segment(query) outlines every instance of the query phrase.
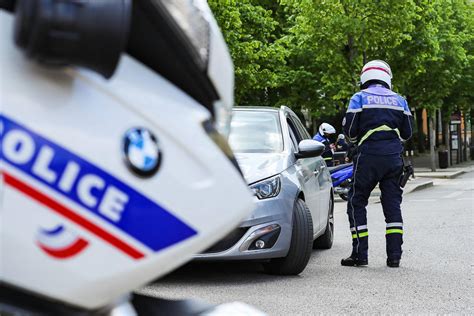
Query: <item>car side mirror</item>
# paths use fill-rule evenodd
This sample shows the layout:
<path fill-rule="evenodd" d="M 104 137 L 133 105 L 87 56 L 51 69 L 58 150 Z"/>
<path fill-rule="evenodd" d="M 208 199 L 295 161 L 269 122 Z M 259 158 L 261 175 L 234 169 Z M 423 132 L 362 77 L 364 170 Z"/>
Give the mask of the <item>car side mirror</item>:
<path fill-rule="evenodd" d="M 325 146 L 325 145 L 320 142 L 310 139 L 305 139 L 300 142 L 298 146 L 299 152 L 295 154 L 297 159 L 306 158 L 318 157 L 319 156 L 324 152 Z"/>

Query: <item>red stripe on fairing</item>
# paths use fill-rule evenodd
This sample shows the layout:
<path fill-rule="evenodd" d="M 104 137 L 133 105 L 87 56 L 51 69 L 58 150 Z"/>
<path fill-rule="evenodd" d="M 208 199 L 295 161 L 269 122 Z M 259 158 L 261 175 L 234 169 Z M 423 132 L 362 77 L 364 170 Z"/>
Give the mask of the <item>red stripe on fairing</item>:
<path fill-rule="evenodd" d="M 369 67 L 365 69 L 361 72 L 364 73 L 367 71 L 372 70 L 379 70 L 384 72 L 388 74 L 389 75 L 391 74 L 385 69 L 381 67 Z"/>
<path fill-rule="evenodd" d="M 49 255 L 59 259 L 66 259 L 73 256 L 77 254 L 81 251 L 88 245 L 87 241 L 81 238 L 82 239 L 79 239 L 71 245 L 65 248 L 60 249 L 56 249 L 50 248 L 45 245 L 41 244 L 43 243 L 38 242 L 38 246 Z"/>
<path fill-rule="evenodd" d="M 144 254 L 116 237 L 104 230 L 100 227 L 74 212 L 74 211 L 50 198 L 27 184 L 5 172 L 3 174 L 5 183 L 15 188 L 19 191 L 51 209 L 52 210 L 74 222 L 85 229 L 89 231 L 113 246 L 135 259 L 140 259 L 144 257 Z"/>

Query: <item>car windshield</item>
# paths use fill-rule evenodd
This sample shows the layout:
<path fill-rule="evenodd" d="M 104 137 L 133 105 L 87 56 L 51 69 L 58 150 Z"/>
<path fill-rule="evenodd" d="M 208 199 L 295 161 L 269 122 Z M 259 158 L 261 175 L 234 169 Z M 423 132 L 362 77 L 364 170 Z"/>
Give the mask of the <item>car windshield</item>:
<path fill-rule="evenodd" d="M 238 110 L 233 112 L 229 141 L 230 145 L 234 152 L 239 153 L 277 153 L 283 151 L 283 142 L 278 112 L 262 111 L 250 111 Z"/>

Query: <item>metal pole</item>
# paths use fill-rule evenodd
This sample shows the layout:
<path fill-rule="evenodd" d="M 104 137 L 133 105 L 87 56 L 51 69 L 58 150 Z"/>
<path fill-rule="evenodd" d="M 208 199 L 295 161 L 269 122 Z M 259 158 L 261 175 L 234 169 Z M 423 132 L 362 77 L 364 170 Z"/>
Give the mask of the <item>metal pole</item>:
<path fill-rule="evenodd" d="M 446 147 L 446 149 L 448 153 L 448 166 L 451 166 L 451 149 L 450 132 L 449 125 L 449 121 L 445 116 L 446 121 L 444 123 L 444 143 Z"/>

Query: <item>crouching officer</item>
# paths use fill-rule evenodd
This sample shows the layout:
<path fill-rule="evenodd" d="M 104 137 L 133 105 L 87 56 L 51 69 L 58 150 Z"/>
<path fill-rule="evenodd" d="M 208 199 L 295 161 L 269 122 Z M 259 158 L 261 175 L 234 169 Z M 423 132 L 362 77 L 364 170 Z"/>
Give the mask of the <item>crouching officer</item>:
<path fill-rule="evenodd" d="M 348 152 L 348 144 L 346 142 L 344 134 L 339 134 L 338 137 L 336 144 L 336 151 Z"/>
<path fill-rule="evenodd" d="M 329 167 L 333 166 L 333 150 L 331 147 L 331 142 L 330 137 L 336 133 L 336 132 L 335 128 L 331 125 L 327 123 L 322 123 L 319 128 L 318 132 L 313 138 L 313 139 L 322 143 L 325 145 L 325 149 L 321 156 L 324 160 L 325 161 L 327 166 Z"/>
<path fill-rule="evenodd" d="M 351 256 L 341 261 L 342 266 L 360 266 L 368 264 L 368 234 L 366 208 L 370 194 L 378 183 L 381 191 L 381 201 L 386 223 L 386 241 L 387 263 L 388 267 L 399 267 L 402 251 L 403 222 L 401 212 L 402 190 L 399 183 L 403 168 L 403 162 L 401 154 L 403 149 L 402 140 L 408 140 L 412 135 L 411 114 L 405 99 L 391 90 L 392 73 L 390 67 L 386 62 L 379 60 L 374 60 L 367 63 L 363 68 L 361 74 L 361 91 L 352 96 L 349 106 L 342 124 L 346 135 L 351 142 L 357 144 L 358 150 L 354 158 L 354 178 L 353 187 L 349 190 L 347 210 L 352 238 L 352 252 Z"/>

